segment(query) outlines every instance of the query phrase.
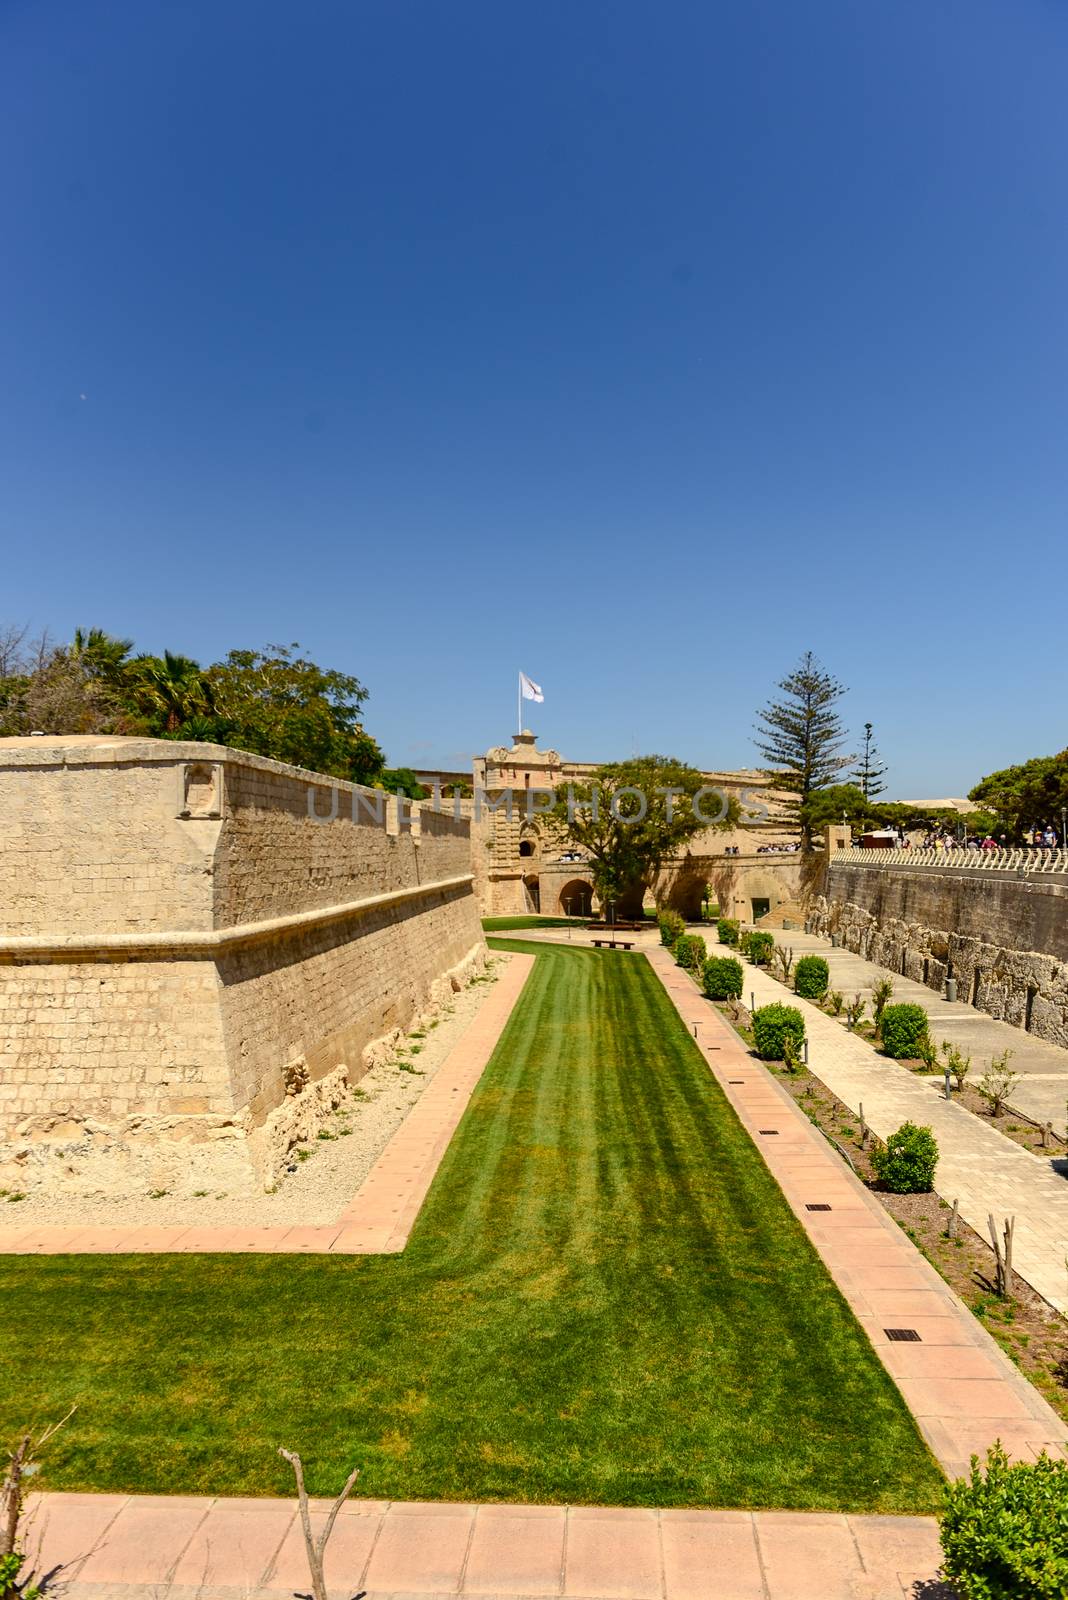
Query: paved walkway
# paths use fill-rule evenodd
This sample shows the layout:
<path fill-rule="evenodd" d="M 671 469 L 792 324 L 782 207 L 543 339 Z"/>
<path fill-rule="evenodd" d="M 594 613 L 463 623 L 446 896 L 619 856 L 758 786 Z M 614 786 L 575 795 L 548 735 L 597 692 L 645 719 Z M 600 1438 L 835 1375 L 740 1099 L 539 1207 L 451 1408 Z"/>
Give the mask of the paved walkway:
<path fill-rule="evenodd" d="M 1032 1460 L 1043 1449 L 1068 1456 L 1068 1428 L 1005 1356 L 982 1326 L 772 1076 L 766 1071 L 665 950 L 653 950 L 648 956 L 686 1025 L 695 1032 L 713 1073 L 906 1401 L 932 1452 L 950 1477 L 966 1475 L 973 1451 L 981 1455 L 998 1437 L 1015 1457 Z M 782 995 L 781 987 L 752 968 L 753 977 Z M 892 1338 L 890 1330 L 907 1330 L 916 1336 L 905 1342 Z"/>
<path fill-rule="evenodd" d="M 1064 1136 L 1068 1090 L 1068 1050 L 991 1016 L 962 1001 L 950 1003 L 939 992 L 919 982 L 894 973 L 844 949 L 832 949 L 829 939 L 799 932 L 776 932 L 776 941 L 795 950 L 798 955 L 816 953 L 827 959 L 831 974 L 830 987 L 850 996 L 859 991 L 869 998 L 873 983 L 888 975 L 894 980 L 894 1002 L 905 1001 L 921 1004 L 931 1019 L 931 1034 L 936 1043 L 948 1040 L 973 1057 L 972 1081 L 977 1082 L 989 1065 L 991 1058 L 1007 1049 L 1014 1053 L 1009 1069 L 1022 1075 L 1011 1100 L 1024 1114 L 1041 1123 L 1049 1120 L 1058 1134 Z"/>
<path fill-rule="evenodd" d="M 335 1223 L 324 1226 L 241 1228 L 211 1227 L 122 1227 L 0 1226 L 0 1253 L 120 1253 L 297 1252 L 378 1254 L 402 1251 L 445 1151 L 517 1001 L 535 957 L 511 953 L 501 975 L 427 1087 Z"/>
<path fill-rule="evenodd" d="M 936 1522 L 928 1518 L 498 1505 L 353 1501 L 342 1508 L 327 1549 L 326 1576 L 337 1597 L 435 1596 L 568 1597 L 577 1600 L 891 1600 L 948 1595 L 935 1581 L 940 1559 Z M 34 1520 L 27 1543 L 38 1573 L 55 1573 L 65 1600 L 243 1600 L 308 1592 L 309 1580 L 298 1519 L 291 1501 L 51 1494 L 32 1503 Z"/>
<path fill-rule="evenodd" d="M 787 1000 L 804 1011 L 809 1042 L 809 1069 L 856 1113 L 862 1102 L 867 1123 L 883 1140 L 906 1120 L 932 1127 L 941 1152 L 936 1175 L 936 1190 L 945 1200 L 959 1199 L 961 1215 L 984 1239 L 988 1237 L 987 1218 L 1015 1215 L 1014 1267 L 1028 1283 L 1061 1312 L 1068 1312 L 1068 1182 L 1062 1174 L 1064 1165 L 1032 1154 L 998 1131 L 992 1123 L 943 1098 L 939 1087 L 877 1052 L 872 1045 L 809 1002 L 787 995 L 784 986 L 765 972 L 745 964 L 744 1002 L 754 993 L 758 1004 Z M 791 935 L 789 940 L 798 951 L 802 944 Z"/>

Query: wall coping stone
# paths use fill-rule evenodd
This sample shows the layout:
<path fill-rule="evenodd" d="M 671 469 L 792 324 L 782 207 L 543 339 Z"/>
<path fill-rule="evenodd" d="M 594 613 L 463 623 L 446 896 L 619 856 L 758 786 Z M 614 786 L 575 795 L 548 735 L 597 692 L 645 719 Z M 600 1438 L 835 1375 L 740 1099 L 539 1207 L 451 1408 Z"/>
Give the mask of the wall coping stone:
<path fill-rule="evenodd" d="M 205 742 L 104 735 L 45 735 L 0 738 L 0 770 L 101 766 L 108 767 L 151 764 L 172 765 L 221 762 L 337 788 L 344 791 L 376 795 L 393 793 L 293 765 L 233 747 Z"/>

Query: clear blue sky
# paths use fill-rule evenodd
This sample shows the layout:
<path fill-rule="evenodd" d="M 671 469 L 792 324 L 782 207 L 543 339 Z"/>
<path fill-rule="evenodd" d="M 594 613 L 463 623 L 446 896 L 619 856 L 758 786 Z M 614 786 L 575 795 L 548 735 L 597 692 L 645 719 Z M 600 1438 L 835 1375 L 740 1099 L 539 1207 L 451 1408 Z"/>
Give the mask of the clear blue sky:
<path fill-rule="evenodd" d="M 0 496 L 4 617 L 56 630 L 95 625 L 211 660 L 230 647 L 293 639 L 368 685 L 367 723 L 396 763 L 454 765 L 514 732 L 516 668 L 542 682 L 547 702 L 530 721 L 545 743 L 590 760 L 655 749 L 706 764 L 753 764 L 752 712 L 808 646 L 849 686 L 848 721 L 873 720 L 898 796 L 960 793 L 988 769 L 1066 745 L 1064 643 L 1068 437 L 1068 10 L 1052 0 L 744 0 L 744 4 L 350 0 L 3 0 L 0 16 L 3 247 L 0 263 Z"/>

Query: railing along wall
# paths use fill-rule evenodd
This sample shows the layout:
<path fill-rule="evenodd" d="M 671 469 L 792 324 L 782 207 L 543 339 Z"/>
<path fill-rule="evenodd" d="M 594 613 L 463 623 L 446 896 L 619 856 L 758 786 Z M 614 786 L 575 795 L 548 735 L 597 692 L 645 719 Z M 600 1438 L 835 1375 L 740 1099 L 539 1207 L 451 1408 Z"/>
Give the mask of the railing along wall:
<path fill-rule="evenodd" d="M 1021 876 L 1068 874 L 1068 851 L 1060 848 L 1048 850 L 1034 848 L 990 849 L 888 849 L 854 847 L 831 854 L 829 864 L 883 868 L 963 869 L 986 872 L 1011 872 Z"/>

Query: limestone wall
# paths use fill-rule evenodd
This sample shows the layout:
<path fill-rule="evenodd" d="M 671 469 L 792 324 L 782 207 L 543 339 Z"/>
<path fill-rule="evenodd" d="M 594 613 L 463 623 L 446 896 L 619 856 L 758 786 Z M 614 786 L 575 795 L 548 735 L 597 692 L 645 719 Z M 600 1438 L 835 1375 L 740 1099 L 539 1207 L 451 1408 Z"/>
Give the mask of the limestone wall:
<path fill-rule="evenodd" d="M 235 751 L 163 740 L 0 740 L 0 1184 L 25 1188 L 44 1181 L 91 1191 L 117 1185 L 243 1185 L 272 1180 L 292 1140 L 363 1074 L 374 1053 L 478 966 L 484 950 L 472 886 L 469 823 Z"/>
<path fill-rule="evenodd" d="M 1068 875 L 1057 873 L 988 870 L 955 866 L 885 864 L 857 861 L 855 854 L 848 860 L 830 860 L 825 893 L 810 902 L 811 928 L 823 933 L 839 932 L 846 947 L 892 970 L 941 990 L 948 974 L 957 978 L 958 997 L 1046 1039 L 1068 1047 Z"/>

